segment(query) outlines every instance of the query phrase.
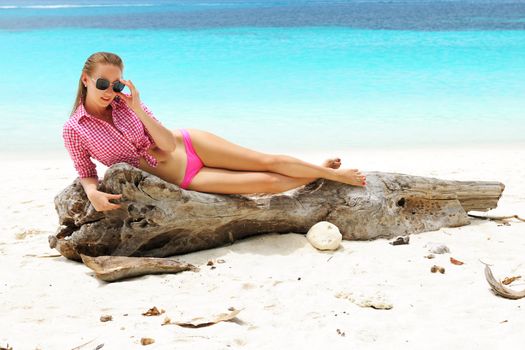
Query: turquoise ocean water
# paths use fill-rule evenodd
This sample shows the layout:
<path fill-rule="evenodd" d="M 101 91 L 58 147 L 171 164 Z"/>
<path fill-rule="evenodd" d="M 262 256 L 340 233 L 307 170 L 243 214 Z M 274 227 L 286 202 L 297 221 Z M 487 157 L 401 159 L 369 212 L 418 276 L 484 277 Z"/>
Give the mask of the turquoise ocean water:
<path fill-rule="evenodd" d="M 133 80 L 140 91 L 142 99 L 165 125 L 171 128 L 187 127 L 208 130 L 244 146 L 269 152 L 338 150 L 359 147 L 392 147 L 519 142 L 525 143 L 525 2 L 468 1 L 394 1 L 386 3 L 374 1 L 125 1 L 0 1 L 0 139 L 2 151 L 51 151 L 63 149 L 61 129 L 70 112 L 81 68 L 86 58 L 95 51 L 111 51 L 119 54 L 125 62 L 124 78 Z"/>

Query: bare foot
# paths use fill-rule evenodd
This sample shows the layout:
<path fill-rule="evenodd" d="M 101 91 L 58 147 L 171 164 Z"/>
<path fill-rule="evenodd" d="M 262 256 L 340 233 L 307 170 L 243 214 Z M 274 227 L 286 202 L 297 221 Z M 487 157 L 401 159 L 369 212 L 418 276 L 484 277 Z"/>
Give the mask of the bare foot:
<path fill-rule="evenodd" d="M 335 171 L 337 177 L 338 177 L 336 181 L 342 182 L 348 184 L 356 186 L 362 186 L 362 187 L 366 186 L 366 176 L 362 175 L 358 170 L 359 169 L 338 169 L 336 170 Z"/>
<path fill-rule="evenodd" d="M 322 163 L 322 166 L 325 167 L 334 169 L 338 169 L 341 165 L 341 159 L 339 158 L 329 158 Z"/>

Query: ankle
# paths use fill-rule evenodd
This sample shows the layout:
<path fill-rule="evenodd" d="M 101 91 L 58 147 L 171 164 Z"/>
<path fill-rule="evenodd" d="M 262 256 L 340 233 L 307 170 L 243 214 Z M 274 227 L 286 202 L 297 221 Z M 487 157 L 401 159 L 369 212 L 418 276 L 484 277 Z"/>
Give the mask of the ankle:
<path fill-rule="evenodd" d="M 323 178 L 334 181 L 338 181 L 341 179 L 341 175 L 340 174 L 339 169 L 327 168 L 328 175 Z"/>

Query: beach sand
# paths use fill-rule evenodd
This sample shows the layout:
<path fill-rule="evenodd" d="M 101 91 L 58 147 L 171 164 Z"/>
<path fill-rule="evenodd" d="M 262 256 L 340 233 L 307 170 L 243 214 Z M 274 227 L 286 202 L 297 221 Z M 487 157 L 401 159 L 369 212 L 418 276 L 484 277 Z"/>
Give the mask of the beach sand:
<path fill-rule="evenodd" d="M 517 289 L 525 289 L 525 223 L 514 219 L 507 225 L 488 220 L 472 219 L 471 225 L 412 235 L 408 245 L 392 246 L 384 239 L 369 241 L 345 241 L 336 252 L 319 252 L 300 234 L 270 234 L 246 239 L 224 247 L 183 255 L 179 259 L 201 267 L 199 272 L 145 276 L 114 283 L 101 282 L 85 265 L 55 256 L 58 252 L 49 248 L 47 238 L 57 230 L 58 219 L 54 206 L 54 197 L 77 177 L 66 153 L 47 155 L 1 155 L 4 170 L 2 174 L 0 264 L 0 347 L 10 345 L 15 349 L 94 349 L 104 343 L 103 349 L 139 349 L 141 337 L 156 340 L 148 349 L 305 349 L 406 349 L 498 349 L 523 346 L 525 339 L 525 300 L 509 300 L 494 295 L 485 280 L 481 260 L 491 264 L 496 278 L 523 275 L 513 285 Z M 363 171 L 385 171 L 455 180 L 486 180 L 503 182 L 506 187 L 498 207 L 488 214 L 525 216 L 525 145 L 485 145 L 426 149 L 357 149 L 327 154 L 289 154 L 317 163 L 330 156 L 341 156 L 344 167 L 358 168 Z M 166 316 L 175 322 L 227 312 L 230 307 L 242 310 L 234 320 L 200 328 L 184 328 L 174 324 L 162 325 Z M 440 241 L 452 251 L 429 261 L 425 244 Z M 393 305 L 389 311 L 356 305 L 363 300 L 378 300 Z M 142 316 L 145 311 L 155 306 L 166 311 L 159 316 Z M 445 274 L 429 272 L 433 264 L 445 267 Z M 450 256 L 463 261 L 461 266 L 450 264 Z M 112 315 L 112 321 L 100 322 L 101 315 Z M 98 163 L 100 177 L 106 169 Z M 211 259 L 215 268 L 206 264 Z"/>

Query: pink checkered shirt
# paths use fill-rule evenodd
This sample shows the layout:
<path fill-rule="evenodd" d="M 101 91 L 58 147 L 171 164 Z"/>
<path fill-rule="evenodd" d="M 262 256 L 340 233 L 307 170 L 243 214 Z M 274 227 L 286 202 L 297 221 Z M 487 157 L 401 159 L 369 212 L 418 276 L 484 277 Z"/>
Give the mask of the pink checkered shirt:
<path fill-rule="evenodd" d="M 68 151 L 80 178 L 94 177 L 98 178 L 96 166 L 90 157 L 95 159 L 108 167 L 119 162 L 126 162 L 138 168 L 140 158 L 144 157 L 151 167 L 157 167 L 157 160 L 146 152 L 154 142 L 150 134 L 137 116 L 126 104 L 123 100 L 117 98 L 111 103 L 114 127 L 107 122 L 92 116 L 85 109 L 81 103 L 63 127 L 63 137 L 65 146 Z M 160 123 L 146 106 L 142 104 L 144 111 L 155 120 Z"/>

